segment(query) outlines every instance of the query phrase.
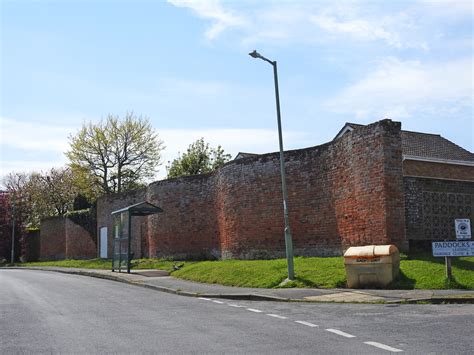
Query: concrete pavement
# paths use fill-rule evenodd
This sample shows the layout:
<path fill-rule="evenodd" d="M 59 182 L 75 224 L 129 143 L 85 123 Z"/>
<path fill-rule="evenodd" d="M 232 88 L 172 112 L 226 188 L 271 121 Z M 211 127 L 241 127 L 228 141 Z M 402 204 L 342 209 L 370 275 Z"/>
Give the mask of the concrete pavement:
<path fill-rule="evenodd" d="M 358 303 L 414 303 L 418 302 L 437 303 L 474 303 L 474 290 L 393 290 L 371 289 L 326 289 L 304 288 L 281 288 L 271 289 L 234 287 L 215 284 L 208 284 L 182 280 L 169 276 L 168 272 L 161 270 L 133 270 L 130 274 L 114 272 L 107 270 L 53 267 L 30 267 L 21 269 L 29 269 L 67 273 L 113 280 L 165 292 L 184 296 L 250 300 L 317 302 Z"/>

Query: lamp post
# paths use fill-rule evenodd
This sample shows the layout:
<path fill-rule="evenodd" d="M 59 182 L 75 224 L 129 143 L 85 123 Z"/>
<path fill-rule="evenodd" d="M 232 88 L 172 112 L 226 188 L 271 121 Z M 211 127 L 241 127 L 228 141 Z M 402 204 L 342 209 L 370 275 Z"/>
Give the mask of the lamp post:
<path fill-rule="evenodd" d="M 269 60 L 255 50 L 249 54 L 250 56 L 257 59 L 261 59 L 269 63 L 273 66 L 276 103 L 279 142 L 280 158 L 280 168 L 282 187 L 283 198 L 284 218 L 285 227 L 284 230 L 285 241 L 288 270 L 288 280 L 294 280 L 293 250 L 291 230 L 290 229 L 288 213 L 288 196 L 286 184 L 286 179 L 284 159 L 283 144 L 281 121 L 281 117 L 278 82 L 277 67 L 277 62 Z"/>
<path fill-rule="evenodd" d="M 14 264 L 15 248 L 15 201 L 13 201 L 12 204 L 12 236 L 11 255 L 11 262 L 12 266 Z"/>

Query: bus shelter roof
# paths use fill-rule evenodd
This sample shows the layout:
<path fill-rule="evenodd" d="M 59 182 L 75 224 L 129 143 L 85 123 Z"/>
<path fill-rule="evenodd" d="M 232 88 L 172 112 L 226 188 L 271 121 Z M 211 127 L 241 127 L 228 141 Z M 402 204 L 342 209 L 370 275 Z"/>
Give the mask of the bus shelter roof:
<path fill-rule="evenodd" d="M 159 207 L 152 204 L 146 201 L 144 201 L 139 203 L 131 205 L 121 209 L 114 211 L 111 213 L 112 215 L 127 212 L 132 216 L 145 216 L 157 213 L 163 212 L 163 210 Z"/>

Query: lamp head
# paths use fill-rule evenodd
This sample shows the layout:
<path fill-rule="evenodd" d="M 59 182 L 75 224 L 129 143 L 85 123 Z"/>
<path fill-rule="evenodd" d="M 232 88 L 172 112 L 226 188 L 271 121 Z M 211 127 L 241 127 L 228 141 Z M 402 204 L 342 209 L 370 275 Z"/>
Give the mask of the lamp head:
<path fill-rule="evenodd" d="M 249 55 L 254 58 L 261 58 L 261 55 L 255 50 L 251 52 L 250 51 Z"/>

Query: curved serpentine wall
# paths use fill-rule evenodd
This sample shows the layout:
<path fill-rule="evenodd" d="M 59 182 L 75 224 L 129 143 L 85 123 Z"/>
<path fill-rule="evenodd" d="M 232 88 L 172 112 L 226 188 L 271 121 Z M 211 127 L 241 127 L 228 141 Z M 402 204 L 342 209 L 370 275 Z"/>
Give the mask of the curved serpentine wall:
<path fill-rule="evenodd" d="M 102 197 L 98 202 L 98 228 L 108 226 L 110 241 L 112 228 L 110 214 L 114 210 L 145 199 L 163 208 L 164 212 L 136 222 L 138 232 L 134 233 L 135 245 L 141 245 L 139 255 L 152 257 L 197 258 L 265 258 L 282 257 L 285 253 L 283 230 L 283 211 L 278 152 L 233 161 L 211 174 L 159 181 L 151 184 L 144 190 Z M 289 215 L 296 255 L 339 255 L 349 246 L 356 245 L 393 243 L 406 250 L 400 123 L 383 120 L 372 124 L 358 128 L 327 144 L 310 148 L 285 152 L 287 182 L 289 197 Z"/>

